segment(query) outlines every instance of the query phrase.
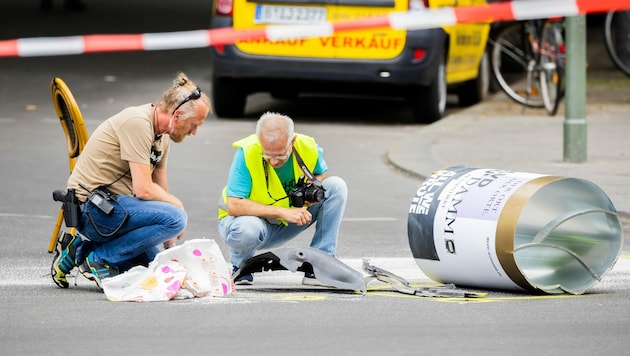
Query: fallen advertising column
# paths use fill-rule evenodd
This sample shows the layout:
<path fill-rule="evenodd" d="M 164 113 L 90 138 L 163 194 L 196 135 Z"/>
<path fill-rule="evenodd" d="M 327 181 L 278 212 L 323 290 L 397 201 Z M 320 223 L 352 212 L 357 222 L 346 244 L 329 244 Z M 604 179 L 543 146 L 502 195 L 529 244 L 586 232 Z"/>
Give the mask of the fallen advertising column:
<path fill-rule="evenodd" d="M 457 166 L 435 171 L 419 188 L 410 205 L 408 217 L 408 237 L 413 256 L 420 269 L 430 278 L 438 282 L 481 288 L 526 291 L 538 293 L 557 294 L 564 293 L 581 294 L 598 282 L 613 267 L 621 252 L 623 233 L 617 212 L 608 196 L 595 184 L 583 179 L 492 169 L 482 169 Z"/>

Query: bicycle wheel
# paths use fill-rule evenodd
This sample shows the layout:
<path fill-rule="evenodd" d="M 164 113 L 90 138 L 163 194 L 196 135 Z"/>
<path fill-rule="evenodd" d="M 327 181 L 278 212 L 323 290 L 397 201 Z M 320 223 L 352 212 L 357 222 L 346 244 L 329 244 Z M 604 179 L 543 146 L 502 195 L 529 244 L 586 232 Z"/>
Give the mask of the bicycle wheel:
<path fill-rule="evenodd" d="M 518 22 L 509 25 L 499 32 L 495 40 L 491 42 L 492 47 L 491 65 L 494 76 L 501 89 L 513 100 L 523 105 L 530 107 L 543 107 L 544 104 L 541 96 L 534 52 L 528 39 L 527 32 L 525 29 L 526 22 Z"/>
<path fill-rule="evenodd" d="M 540 78 L 541 94 L 545 108 L 549 115 L 555 115 L 564 94 L 564 75 L 565 49 L 563 36 L 561 28 L 562 22 L 546 21 L 542 27 L 542 31 L 539 62 L 540 60 Z"/>
<path fill-rule="evenodd" d="M 628 76 L 630 76 L 630 10 L 624 11 L 614 11 L 614 10 L 607 13 L 604 25 L 605 46 L 608 53 L 615 66 L 622 71 Z"/>

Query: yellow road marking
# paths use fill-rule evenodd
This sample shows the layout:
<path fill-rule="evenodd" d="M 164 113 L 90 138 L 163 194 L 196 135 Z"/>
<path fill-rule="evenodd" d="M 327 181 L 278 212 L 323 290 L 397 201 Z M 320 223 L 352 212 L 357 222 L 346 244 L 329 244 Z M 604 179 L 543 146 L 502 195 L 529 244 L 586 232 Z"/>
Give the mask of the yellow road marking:
<path fill-rule="evenodd" d="M 324 300 L 328 298 L 325 296 L 318 296 L 298 295 L 288 295 L 280 297 L 280 299 L 285 300 L 297 300 L 301 301 L 303 300 L 307 301 L 320 300 Z"/>

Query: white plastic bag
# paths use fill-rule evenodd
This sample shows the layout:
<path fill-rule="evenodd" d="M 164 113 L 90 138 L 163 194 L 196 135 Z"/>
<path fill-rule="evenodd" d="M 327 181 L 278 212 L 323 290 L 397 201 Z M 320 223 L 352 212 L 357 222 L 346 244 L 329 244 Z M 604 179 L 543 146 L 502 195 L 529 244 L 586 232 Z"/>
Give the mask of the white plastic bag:
<path fill-rule="evenodd" d="M 203 297 L 207 296 L 222 297 L 230 295 L 234 290 L 234 285 L 231 276 L 231 268 L 224 258 L 216 242 L 211 239 L 194 239 L 159 253 L 147 268 L 142 266 L 137 266 L 122 274 L 102 281 L 104 291 L 109 301 L 164 301 L 192 297 Z"/>

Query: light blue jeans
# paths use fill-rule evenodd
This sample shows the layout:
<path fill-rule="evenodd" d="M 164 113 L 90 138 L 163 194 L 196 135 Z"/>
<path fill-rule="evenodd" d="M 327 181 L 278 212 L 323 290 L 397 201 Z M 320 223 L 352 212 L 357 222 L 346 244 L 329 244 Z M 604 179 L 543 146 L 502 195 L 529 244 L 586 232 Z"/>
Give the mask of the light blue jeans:
<path fill-rule="evenodd" d="M 296 237 L 314 223 L 316 223 L 315 230 L 310 246 L 331 255 L 336 253 L 338 234 L 341 222 L 345 209 L 347 198 L 347 187 L 345 181 L 338 177 L 330 176 L 322 182 L 325 192 L 325 200 L 306 209 L 314 216 L 310 224 L 301 226 L 291 223 L 287 226 L 280 224 L 273 224 L 265 219 L 254 216 L 227 216 L 218 221 L 218 230 L 221 237 L 227 244 L 230 249 L 230 258 L 233 266 L 240 267 L 243 262 L 253 256 L 259 250 L 277 247 Z"/>
<path fill-rule="evenodd" d="M 174 205 L 157 201 L 149 201 L 129 196 L 117 196 L 114 210 L 108 216 L 90 203 L 84 203 L 80 223 L 77 229 L 79 233 L 89 240 L 77 249 L 77 261 L 79 265 L 87 255 L 92 251 L 95 262 L 113 265 L 124 271 L 136 265 L 148 265 L 160 250 L 159 245 L 179 235 L 185 228 L 187 224 L 187 215 L 184 210 Z M 112 236 L 105 237 L 100 234 Z M 125 211 L 127 216 L 125 220 Z"/>

